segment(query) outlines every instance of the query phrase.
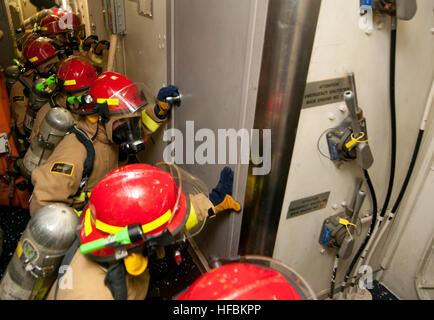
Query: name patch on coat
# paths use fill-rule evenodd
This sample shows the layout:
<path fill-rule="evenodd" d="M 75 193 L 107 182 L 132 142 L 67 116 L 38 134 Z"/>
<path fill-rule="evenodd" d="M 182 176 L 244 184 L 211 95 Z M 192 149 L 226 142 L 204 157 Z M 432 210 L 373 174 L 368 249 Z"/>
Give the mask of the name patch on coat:
<path fill-rule="evenodd" d="M 53 173 L 60 174 L 68 176 L 72 176 L 73 170 L 74 170 L 74 166 L 73 164 L 63 163 L 55 163 L 52 167 L 51 171 L 49 172 Z"/>
<path fill-rule="evenodd" d="M 13 98 L 13 102 L 17 102 L 19 101 L 23 102 L 25 98 L 23 97 L 25 96 L 16 96 L 14 97 Z"/>

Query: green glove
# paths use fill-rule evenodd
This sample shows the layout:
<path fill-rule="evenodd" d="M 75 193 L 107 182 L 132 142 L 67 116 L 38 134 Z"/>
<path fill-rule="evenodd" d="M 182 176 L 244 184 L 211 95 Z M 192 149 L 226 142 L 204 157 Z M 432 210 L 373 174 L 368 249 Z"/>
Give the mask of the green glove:
<path fill-rule="evenodd" d="M 55 76 L 51 76 L 44 81 L 40 83 L 36 84 L 35 88 L 36 88 L 37 91 L 42 91 L 46 88 L 53 84 L 57 83 L 57 80 Z"/>

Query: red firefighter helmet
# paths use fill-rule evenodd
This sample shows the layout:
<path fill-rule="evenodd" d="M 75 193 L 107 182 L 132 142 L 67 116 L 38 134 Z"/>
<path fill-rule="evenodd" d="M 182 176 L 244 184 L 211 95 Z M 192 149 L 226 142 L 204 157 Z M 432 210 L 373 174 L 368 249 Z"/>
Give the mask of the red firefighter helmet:
<path fill-rule="evenodd" d="M 65 30 L 61 28 L 60 23 L 59 25 L 60 19 L 57 15 L 49 15 L 42 19 L 42 20 L 40 24 L 40 29 L 44 35 L 53 35 L 61 33 L 63 33 Z"/>
<path fill-rule="evenodd" d="M 161 235 L 166 229 L 175 235 L 182 230 L 186 222 L 186 217 L 190 209 L 185 195 L 176 183 L 172 174 L 159 168 L 143 164 L 135 164 L 122 167 L 110 173 L 98 183 L 92 192 L 87 206 L 83 212 L 81 220 L 80 238 L 82 245 L 118 233 L 128 226 L 140 224 L 144 235 L 153 236 Z M 113 247 L 108 247 L 89 254 L 92 258 L 102 261 L 114 260 L 115 253 Z M 128 251 L 144 243 L 140 242 L 126 247 Z"/>
<path fill-rule="evenodd" d="M 63 16 L 64 14 L 68 12 L 68 11 L 61 8 L 53 8 L 52 10 L 53 14 L 59 17 L 59 18 Z"/>
<path fill-rule="evenodd" d="M 23 49 L 22 47 L 23 56 L 26 60 L 27 59 L 26 56 L 28 56 L 28 51 L 32 42 L 36 40 L 34 37 L 30 36 L 29 36 L 24 39 L 23 40 Z M 29 34 L 32 35 L 34 34 Z"/>
<path fill-rule="evenodd" d="M 101 74 L 93 84 L 89 92 L 95 104 L 87 107 L 89 108 L 93 108 L 97 105 L 107 104 L 108 109 L 107 113 L 111 115 L 126 113 L 133 113 L 135 112 L 147 104 L 145 95 L 144 96 L 141 84 L 136 84 L 126 77 L 120 74 L 112 72 L 107 72 Z"/>
<path fill-rule="evenodd" d="M 227 264 L 219 266 L 203 275 L 197 280 L 183 293 L 176 300 L 293 300 L 316 299 L 315 295 L 312 290 L 302 278 L 294 271 L 289 267 L 276 260 L 270 258 L 257 256 L 240 257 L 238 262 L 231 262 Z"/>
<path fill-rule="evenodd" d="M 53 45 L 51 44 L 52 40 L 45 38 L 39 38 L 35 40 L 27 42 L 24 48 L 23 53 L 24 58 L 33 64 L 33 66 L 37 66 L 41 64 L 51 58 L 56 56 L 57 52 Z"/>
<path fill-rule="evenodd" d="M 57 74 L 57 78 L 63 82 L 64 87 L 65 91 L 70 92 L 85 90 L 91 87 L 97 78 L 96 70 L 87 62 L 77 57 L 70 57 L 62 62 L 60 66 Z"/>

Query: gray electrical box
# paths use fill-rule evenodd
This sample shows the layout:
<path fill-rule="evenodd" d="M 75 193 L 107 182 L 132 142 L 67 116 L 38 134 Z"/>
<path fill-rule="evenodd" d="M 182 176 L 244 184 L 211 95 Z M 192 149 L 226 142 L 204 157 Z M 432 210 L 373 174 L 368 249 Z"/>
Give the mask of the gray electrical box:
<path fill-rule="evenodd" d="M 104 12 L 106 28 L 114 34 L 125 35 L 126 33 L 126 18 L 124 0 L 103 0 Z"/>
<path fill-rule="evenodd" d="M 416 0 L 386 0 L 388 1 L 380 0 L 360 0 L 361 7 L 372 7 L 373 12 L 389 14 L 396 17 L 401 20 L 411 20 L 415 15 L 417 11 L 417 4 Z"/>

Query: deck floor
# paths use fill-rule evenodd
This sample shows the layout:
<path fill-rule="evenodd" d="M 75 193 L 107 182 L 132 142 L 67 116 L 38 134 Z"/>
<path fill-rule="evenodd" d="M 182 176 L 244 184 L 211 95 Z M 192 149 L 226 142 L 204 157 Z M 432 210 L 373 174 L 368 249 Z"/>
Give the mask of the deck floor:
<path fill-rule="evenodd" d="M 195 265 L 193 259 L 189 254 L 186 246 L 180 251 L 183 258 L 182 263 L 178 266 L 173 259 L 172 248 L 166 248 L 166 257 L 156 263 L 150 265 L 151 281 L 149 288 L 147 299 L 158 300 L 169 300 L 175 298 L 201 275 L 199 267 Z M 0 278 L 2 277 L 13 254 L 17 244 L 29 220 L 29 212 L 20 208 L 0 207 L 0 227 L 4 230 L 3 252 L 0 258 Z M 379 283 L 375 283 L 374 288 L 370 291 L 374 300 L 399 300 L 386 287 Z"/>

